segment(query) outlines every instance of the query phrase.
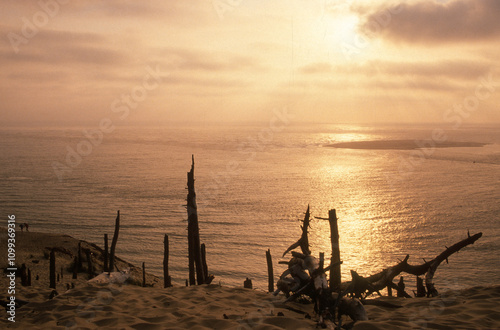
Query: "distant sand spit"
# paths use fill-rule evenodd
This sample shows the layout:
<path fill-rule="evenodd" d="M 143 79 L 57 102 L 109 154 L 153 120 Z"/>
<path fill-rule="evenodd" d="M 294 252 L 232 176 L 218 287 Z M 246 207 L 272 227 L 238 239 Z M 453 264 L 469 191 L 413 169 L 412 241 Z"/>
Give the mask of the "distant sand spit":
<path fill-rule="evenodd" d="M 425 148 L 442 148 L 465 147 L 482 147 L 486 145 L 486 143 L 474 142 L 461 142 L 451 141 L 437 142 L 430 140 L 375 140 L 373 141 L 363 141 L 345 142 L 330 144 L 326 146 L 328 147 L 350 149 L 384 150 L 411 150 Z"/>
<path fill-rule="evenodd" d="M 275 297 L 269 293 L 249 289 L 222 287 L 217 284 L 187 287 L 162 288 L 161 279 L 148 274 L 148 287 L 143 288 L 132 284 L 92 284 L 87 282 L 86 274 L 80 272 L 78 280 L 73 280 L 69 272 L 64 271 L 64 276 L 57 285 L 58 295 L 52 299 L 48 298 L 52 290 L 48 288 L 48 261 L 44 256 L 47 247 L 60 249 L 57 253 L 58 266 L 68 267 L 72 259 L 69 254 L 75 253 L 79 241 L 68 236 L 38 233 L 17 233 L 17 253 L 18 263 L 25 263 L 41 278 L 30 287 L 22 287 L 19 278 L 16 282 L 16 298 L 29 302 L 16 310 L 16 323 L 9 322 L 5 312 L 0 319 L 0 328 L 39 329 L 229 329 L 315 329 L 317 320 L 311 304 L 302 304 L 295 302 L 284 304 L 285 297 L 281 295 Z M 355 329 L 500 329 L 500 285 L 492 287 L 477 287 L 459 291 L 442 292 L 441 296 L 434 298 L 415 298 L 411 299 L 384 297 L 376 299 L 403 306 L 397 309 L 369 305 L 365 306 L 370 320 L 354 324 Z M 7 294 L 7 277 L 2 275 L 0 286 L 4 292 L 0 299 L 4 299 Z M 94 250 L 95 258 L 99 260 L 99 248 L 85 242 L 81 245 Z M 5 249 L 6 232 L 3 227 L 0 232 L 2 250 Z M 132 273 L 135 284 L 142 275 L 134 267 Z M 0 264 L 2 268 L 6 267 L 5 253 L 1 253 Z M 131 266 L 124 261 L 119 261 L 119 268 Z M 66 291 L 66 283 L 75 284 L 75 288 Z M 343 324 L 351 323 L 349 318 L 343 317 Z"/>

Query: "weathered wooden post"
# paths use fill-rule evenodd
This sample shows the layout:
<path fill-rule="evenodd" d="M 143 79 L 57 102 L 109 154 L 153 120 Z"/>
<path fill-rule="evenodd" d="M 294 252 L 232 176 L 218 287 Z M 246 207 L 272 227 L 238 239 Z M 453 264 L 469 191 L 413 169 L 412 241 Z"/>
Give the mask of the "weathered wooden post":
<path fill-rule="evenodd" d="M 324 268 L 324 256 L 325 256 L 324 252 L 320 252 L 319 257 L 319 270 L 323 270 Z"/>
<path fill-rule="evenodd" d="M 88 278 L 91 279 L 92 279 L 94 274 L 93 273 L 93 265 L 92 260 L 91 253 L 89 249 L 88 248 L 85 252 L 86 254 L 87 262 Z"/>
<path fill-rule="evenodd" d="M 392 288 L 389 284 L 387 287 L 387 292 L 389 297 L 392 297 Z"/>
<path fill-rule="evenodd" d="M 28 286 L 27 273 L 27 269 L 25 264 L 23 263 L 20 269 L 21 283 L 22 286 Z"/>
<path fill-rule="evenodd" d="M 339 238 L 336 212 L 335 208 L 329 211 L 329 219 L 331 235 L 331 239 L 332 255 L 331 259 L 330 280 L 330 289 L 334 292 L 339 292 L 341 285 L 341 268 L 340 257 Z"/>
<path fill-rule="evenodd" d="M 72 279 L 77 279 L 78 269 L 78 259 L 75 255 L 74 259 L 73 272 Z"/>
<path fill-rule="evenodd" d="M 163 263 L 164 283 L 164 288 L 171 287 L 171 278 L 169 275 L 168 265 L 169 259 L 169 243 L 168 236 L 169 235 L 165 234 L 164 239 L 164 258 Z"/>
<path fill-rule="evenodd" d="M 143 262 L 142 265 L 142 269 L 143 281 L 142 286 L 145 287 L 146 287 L 146 279 L 145 266 L 145 262 Z"/>
<path fill-rule="evenodd" d="M 204 281 L 206 284 L 209 276 L 208 272 L 208 268 L 206 258 L 206 247 L 204 243 L 202 243 L 201 246 L 201 257 L 202 265 L 204 273 Z"/>
<path fill-rule="evenodd" d="M 81 272 L 83 267 L 83 261 L 81 247 L 81 240 L 78 244 L 78 251 L 77 268 L 77 272 Z"/>
<path fill-rule="evenodd" d="M 273 267 L 271 253 L 269 248 L 266 252 L 267 265 L 268 269 L 268 291 L 270 292 L 274 292 L 274 280 Z"/>
<path fill-rule="evenodd" d="M 397 297 L 405 297 L 406 295 L 405 289 L 405 285 L 404 280 L 402 275 L 400 278 L 400 280 L 397 285 Z"/>
<path fill-rule="evenodd" d="M 118 209 L 117 214 L 117 216 L 115 222 L 115 229 L 114 233 L 110 250 L 110 254 L 109 267 L 108 272 L 110 272 L 114 271 L 114 266 L 115 266 L 114 262 L 115 258 L 115 251 L 119 233 L 120 219 L 120 212 Z"/>
<path fill-rule="evenodd" d="M 50 283 L 49 287 L 55 289 L 56 289 L 56 277 L 55 252 L 53 248 L 50 253 L 50 262 L 49 271 Z"/>
<path fill-rule="evenodd" d="M 418 275 L 416 278 L 416 286 L 417 290 L 416 297 L 425 297 L 427 293 L 425 287 L 423 283 L 423 279 L 421 279 Z"/>
<path fill-rule="evenodd" d="M 109 262 L 108 249 L 109 251 L 108 242 L 108 235 L 106 234 L 104 234 L 104 259 L 103 272 L 109 272 L 109 268 L 108 266 Z"/>
<path fill-rule="evenodd" d="M 252 281 L 251 279 L 247 278 L 246 279 L 244 282 L 244 288 L 252 289 L 253 288 Z"/>
<path fill-rule="evenodd" d="M 204 273 L 201 255 L 201 251 L 199 229 L 197 209 L 195 188 L 194 185 L 194 155 L 192 155 L 192 164 L 190 172 L 187 173 L 187 183 L 188 189 L 187 202 L 188 224 L 188 238 L 189 272 L 189 277 L 190 285 L 195 285 L 195 270 L 196 272 L 196 276 L 197 284 L 200 285 L 205 283 Z"/>

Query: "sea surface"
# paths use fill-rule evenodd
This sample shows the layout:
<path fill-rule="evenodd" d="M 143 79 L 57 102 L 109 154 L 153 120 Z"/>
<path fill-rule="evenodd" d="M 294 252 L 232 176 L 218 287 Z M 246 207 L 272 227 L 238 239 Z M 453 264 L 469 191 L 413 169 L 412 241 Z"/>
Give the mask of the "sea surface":
<path fill-rule="evenodd" d="M 6 227 L 8 214 L 15 214 L 18 222 L 29 222 L 30 230 L 68 234 L 103 246 L 103 233 L 112 237 L 117 209 L 122 213 L 117 255 L 139 266 L 144 261 L 149 272 L 162 276 L 163 236 L 168 233 L 170 241 L 170 271 L 175 284 L 182 285 L 188 276 L 187 244 L 186 177 L 194 154 L 196 187 L 201 241 L 206 244 L 209 270 L 222 285 L 240 286 L 248 276 L 257 289 L 267 290 L 266 249 L 271 250 L 276 278 L 287 267 L 278 264 L 284 251 L 301 236 L 300 225 L 309 204 L 313 217 L 328 217 L 329 209 L 336 209 L 339 228 L 343 280 L 350 279 L 350 269 L 362 275 L 370 275 L 396 263 L 408 254 L 410 263 L 419 264 L 436 256 L 449 246 L 480 231 L 484 235 L 474 244 L 453 255 L 439 267 L 435 277 L 437 289 L 500 284 L 500 126 L 464 126 L 459 128 L 434 126 L 406 126 L 300 125 L 276 126 L 272 122 L 256 125 L 223 125 L 126 127 L 118 126 L 110 133 L 96 134 L 97 127 L 47 128 L 9 128 L 0 130 L 0 212 Z M 334 148 L 328 145 L 343 142 L 413 140 L 423 148 L 400 150 Z M 331 253 L 328 221 L 313 218 L 309 235 L 313 254 Z M 487 143 L 481 147 L 437 148 L 438 144 L 451 141 Z M 406 275 L 407 285 L 413 286 L 414 276 Z"/>

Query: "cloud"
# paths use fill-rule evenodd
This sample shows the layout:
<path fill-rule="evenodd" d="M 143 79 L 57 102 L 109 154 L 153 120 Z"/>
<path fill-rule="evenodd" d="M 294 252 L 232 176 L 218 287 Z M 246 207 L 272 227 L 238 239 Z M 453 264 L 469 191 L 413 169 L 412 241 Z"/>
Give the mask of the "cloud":
<path fill-rule="evenodd" d="M 47 30 L 43 30 L 36 37 L 27 41 L 28 45 L 21 50 L 18 54 L 14 53 L 9 45 L 5 44 L 4 47 L 0 47 L 0 56 L 3 58 L 2 65 L 13 64 L 17 65 L 30 64 L 45 64 L 57 66 L 71 64 L 109 65 L 123 63 L 126 59 L 126 55 L 116 49 L 111 48 L 112 42 L 101 35 L 93 33 L 83 33 Z M 0 28 L 0 34 L 5 33 L 5 28 Z"/>
<path fill-rule="evenodd" d="M 406 62 L 400 61 L 390 61 L 372 60 L 364 64 L 349 66 L 334 65 L 324 62 L 313 63 L 299 68 L 299 72 L 305 75 L 332 75 L 339 74 L 349 76 L 363 76 L 376 78 L 378 76 L 382 76 L 399 78 L 404 77 L 414 77 L 435 78 L 439 77 L 457 80 L 476 80 L 479 76 L 489 72 L 494 64 L 488 61 L 454 60 L 445 60 L 429 62 L 419 61 L 410 61 Z"/>
<path fill-rule="evenodd" d="M 211 10 L 211 5 L 201 0 L 195 0 L 187 2 L 183 1 L 168 1 L 162 2 L 154 1 L 116 0 L 99 1 L 87 0 L 71 1 L 67 3 L 60 3 L 55 0 L 53 1 L 9 1 L 2 4 L 2 12 L 10 14 L 8 18 L 20 21 L 23 16 L 29 19 L 38 11 L 53 11 L 55 16 L 61 15 L 65 16 L 67 15 L 78 18 L 92 19 L 97 18 L 128 20 L 135 19 L 159 19 L 167 21 L 169 24 L 176 23 L 184 25 L 188 24 L 195 25 L 206 23 L 203 12 L 210 8 Z"/>
<path fill-rule="evenodd" d="M 179 62 L 176 69 L 212 73 L 216 73 L 240 71 L 253 70 L 261 70 L 262 66 L 254 59 L 248 56 L 244 56 L 227 52 L 219 52 L 215 53 L 204 50 L 177 48 L 172 47 L 170 48 L 165 48 L 159 51 L 159 56 L 172 58 L 175 62 Z"/>
<path fill-rule="evenodd" d="M 435 44 L 469 42 L 475 42 L 494 39 L 500 36 L 500 0 L 452 0 L 447 2 L 425 1 L 419 1 L 415 3 L 403 3 L 378 9 L 374 11 L 367 12 L 366 8 L 357 8 L 358 14 L 363 15 L 364 19 L 359 27 L 362 32 L 369 36 L 378 35 L 383 36 L 392 41 L 412 43 Z"/>

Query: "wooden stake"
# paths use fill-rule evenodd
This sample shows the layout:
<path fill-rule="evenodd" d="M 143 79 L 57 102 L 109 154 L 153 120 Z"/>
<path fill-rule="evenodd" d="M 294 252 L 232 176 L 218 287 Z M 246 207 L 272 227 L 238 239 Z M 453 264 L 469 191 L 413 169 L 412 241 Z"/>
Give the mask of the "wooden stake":
<path fill-rule="evenodd" d="M 270 292 L 274 292 L 274 280 L 273 267 L 271 253 L 269 248 L 266 252 L 267 265 L 268 269 L 268 291 Z"/>
<path fill-rule="evenodd" d="M 246 279 L 244 282 L 244 288 L 252 289 L 253 288 L 252 281 L 251 279 L 247 278 Z"/>
<path fill-rule="evenodd" d="M 206 283 L 208 279 L 208 268 L 206 258 L 206 248 L 204 243 L 202 243 L 201 246 L 201 257 L 202 265 L 204 273 L 204 282 Z"/>
<path fill-rule="evenodd" d="M 196 272 L 196 280 L 198 285 L 204 284 L 205 282 L 203 266 L 201 258 L 201 253 L 199 229 L 197 209 L 195 188 L 194 183 L 194 154 L 192 157 L 192 164 L 190 172 L 187 173 L 187 183 L 188 189 L 187 202 L 188 224 L 188 239 L 189 271 L 189 279 L 190 285 L 195 285 L 195 270 Z"/>
<path fill-rule="evenodd" d="M 108 272 L 110 272 L 114 271 L 114 266 L 115 266 L 114 262 L 115 256 L 115 251 L 119 233 L 120 219 L 120 212 L 118 209 L 117 214 L 117 216 L 115 222 L 115 229 L 114 233 L 110 250 L 110 254 L 109 267 Z"/>
<path fill-rule="evenodd" d="M 169 259 L 169 244 L 168 235 L 165 234 L 164 239 L 164 258 L 163 263 L 164 283 L 164 288 L 171 287 L 171 278 L 169 275 L 168 265 Z"/>
<path fill-rule="evenodd" d="M 145 287 L 146 287 L 146 279 L 145 266 L 145 262 L 143 262 L 142 265 L 142 269 L 143 281 L 142 286 Z"/>
<path fill-rule="evenodd" d="M 93 273 L 93 266 L 91 254 L 90 250 L 87 249 L 85 252 L 86 252 L 87 261 L 88 277 L 90 279 L 92 279 L 94 274 Z"/>
<path fill-rule="evenodd" d="M 330 289 L 335 292 L 339 292 L 341 285 L 341 270 L 339 240 L 338 227 L 336 213 L 336 209 L 329 210 L 329 219 L 331 235 L 332 256 L 331 261 L 332 267 L 330 271 Z"/>
<path fill-rule="evenodd" d="M 82 256 L 81 246 L 81 242 L 79 242 L 78 245 L 78 251 L 77 268 L 77 272 L 81 272 L 83 263 Z"/>
<path fill-rule="evenodd" d="M 74 260 L 73 274 L 72 278 L 74 279 L 77 279 L 78 269 L 78 259 L 75 255 Z"/>
<path fill-rule="evenodd" d="M 108 249 L 109 251 L 108 242 L 108 234 L 104 234 L 104 259 L 103 272 L 109 272 L 109 266 L 108 268 L 109 262 L 109 258 Z"/>
<path fill-rule="evenodd" d="M 49 287 L 55 289 L 56 289 L 56 278 L 55 251 L 52 249 L 50 253 L 50 264 L 49 273 L 50 283 Z"/>
<path fill-rule="evenodd" d="M 27 269 L 25 264 L 23 263 L 20 269 L 21 281 L 21 285 L 24 286 L 28 286 L 27 273 Z"/>

